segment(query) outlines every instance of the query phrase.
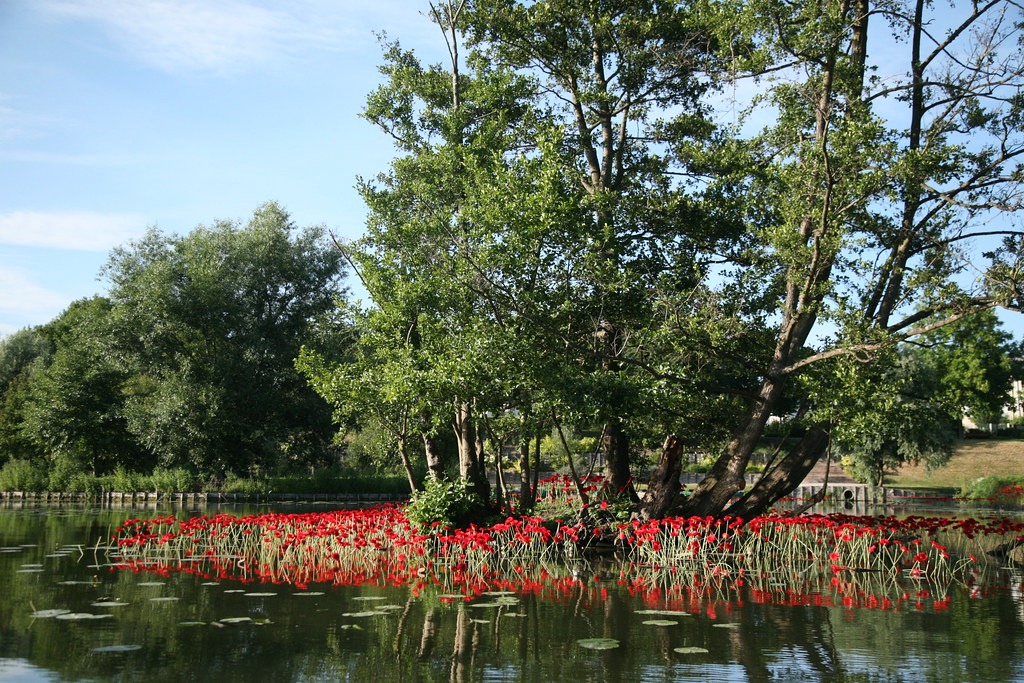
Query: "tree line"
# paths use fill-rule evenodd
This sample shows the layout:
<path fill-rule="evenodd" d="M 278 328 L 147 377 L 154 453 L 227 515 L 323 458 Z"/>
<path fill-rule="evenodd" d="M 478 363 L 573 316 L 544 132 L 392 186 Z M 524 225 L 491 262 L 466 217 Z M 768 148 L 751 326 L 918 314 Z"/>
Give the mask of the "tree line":
<path fill-rule="evenodd" d="M 644 514 L 757 514 L 791 491 L 828 449 L 840 449 L 873 482 L 898 461 L 947 458 L 963 411 L 982 421 L 1002 411 L 1018 354 L 993 313 L 996 307 L 1020 311 L 1024 234 L 1020 231 L 1024 54 L 1021 9 L 1007 0 L 939 7 L 921 0 L 722 1 L 596 0 L 443 0 L 426 7 L 446 59 L 434 65 L 385 37 L 381 86 L 369 94 L 363 116 L 393 140 L 397 156 L 378 176 L 357 181 L 370 215 L 362 238 L 343 243 L 316 229 L 296 232 L 279 206 L 262 206 L 248 225 L 221 224 L 175 239 L 155 232 L 115 252 L 106 268 L 110 296 L 77 303 L 52 323 L 4 340 L 0 440 L 6 458 L 23 452 L 95 469 L 179 464 L 213 474 L 322 464 L 331 458 L 334 423 L 352 435 L 375 434 L 415 488 L 423 480 L 459 479 L 480 501 L 518 489 L 521 507 L 531 505 L 540 438 L 589 434 L 597 441 L 610 491 Z M 714 453 L 707 476 L 690 495 L 681 495 L 677 480 L 684 452 Z M 773 439 L 771 463 L 754 479 L 746 470 L 780 417 L 791 438 Z M 519 479 L 492 492 L 485 469 L 514 467 Z M 365 305 L 346 296 L 340 277 L 346 268 L 370 297 Z M 635 478 L 652 465 L 650 487 L 638 492 Z"/>

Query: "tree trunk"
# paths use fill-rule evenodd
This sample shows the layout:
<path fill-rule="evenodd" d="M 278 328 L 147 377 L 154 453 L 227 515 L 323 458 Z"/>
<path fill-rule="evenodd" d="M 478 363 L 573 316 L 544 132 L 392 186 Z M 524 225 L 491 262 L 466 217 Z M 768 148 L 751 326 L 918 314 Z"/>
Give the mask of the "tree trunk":
<path fill-rule="evenodd" d="M 535 500 L 531 477 L 530 457 L 530 438 L 526 428 L 525 415 L 522 421 L 522 428 L 519 464 L 519 484 L 520 488 L 519 499 L 519 513 L 525 513 L 532 510 Z"/>
<path fill-rule="evenodd" d="M 416 493 L 417 489 L 415 478 L 408 452 L 408 443 L 407 436 L 404 435 L 398 438 L 399 444 L 399 453 L 402 464 L 410 486 L 410 493 Z"/>
<path fill-rule="evenodd" d="M 680 493 L 681 455 L 681 445 L 675 435 L 669 435 L 665 440 L 659 461 L 650 479 L 647 490 L 641 503 L 641 514 L 646 519 L 660 518 L 665 516 L 676 503 Z"/>
<path fill-rule="evenodd" d="M 469 482 L 472 492 L 484 503 L 489 502 L 489 483 L 480 465 L 480 459 L 477 452 L 477 431 L 473 422 L 472 407 L 468 402 L 460 402 L 456 411 L 455 429 L 458 445 L 460 477 L 465 481 Z"/>
<path fill-rule="evenodd" d="M 430 414 L 426 411 L 420 412 L 420 423 L 422 431 L 426 463 L 429 473 L 440 480 L 444 479 L 445 473 L 444 463 L 439 450 L 430 435 L 430 427 L 431 421 Z"/>
<path fill-rule="evenodd" d="M 804 436 L 794 449 L 773 468 L 762 477 L 753 488 L 727 510 L 728 514 L 748 518 L 764 514 L 775 502 L 789 494 L 800 484 L 826 451 L 830 436 L 830 426 L 828 422 L 819 422 L 808 429 Z"/>
<path fill-rule="evenodd" d="M 768 419 L 780 396 L 785 383 L 783 378 L 769 378 L 764 381 L 759 396 L 740 430 L 733 436 L 705 479 L 700 483 L 694 493 L 681 502 L 680 513 L 688 515 L 719 515 L 729 504 L 733 496 L 745 488 L 744 473 L 750 457 L 761 437 Z"/>
<path fill-rule="evenodd" d="M 614 420 L 606 425 L 602 444 L 605 460 L 604 475 L 614 494 L 628 496 L 633 503 L 639 503 L 639 498 L 632 483 L 629 458 L 629 439 L 620 421 Z"/>

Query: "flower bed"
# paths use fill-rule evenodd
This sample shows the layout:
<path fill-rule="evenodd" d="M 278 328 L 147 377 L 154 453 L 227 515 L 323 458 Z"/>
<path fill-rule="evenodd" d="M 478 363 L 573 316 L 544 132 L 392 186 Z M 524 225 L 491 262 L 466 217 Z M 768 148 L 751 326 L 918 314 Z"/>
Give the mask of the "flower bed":
<path fill-rule="evenodd" d="M 536 517 L 513 517 L 489 527 L 419 529 L 408 521 L 400 505 L 384 505 L 365 509 L 303 514 L 220 515 L 179 520 L 173 517 L 127 520 L 115 533 L 118 568 L 138 571 L 187 572 L 209 579 L 292 584 L 301 589 L 313 584 L 356 585 L 409 585 L 416 593 L 433 587 L 455 596 L 471 596 L 498 589 L 541 591 L 543 586 L 566 586 L 610 581 L 647 596 L 684 596 L 745 587 L 751 599 L 807 604 L 826 603 L 887 608 L 928 597 L 940 605 L 950 585 L 980 585 L 989 551 L 1014 547 L 1024 536 L 1024 523 L 1019 521 L 913 517 L 858 517 L 841 515 L 771 516 L 748 520 L 693 517 L 616 523 L 593 527 Z M 614 559 L 595 564 L 585 561 L 585 549 L 597 545 L 615 551 Z"/>

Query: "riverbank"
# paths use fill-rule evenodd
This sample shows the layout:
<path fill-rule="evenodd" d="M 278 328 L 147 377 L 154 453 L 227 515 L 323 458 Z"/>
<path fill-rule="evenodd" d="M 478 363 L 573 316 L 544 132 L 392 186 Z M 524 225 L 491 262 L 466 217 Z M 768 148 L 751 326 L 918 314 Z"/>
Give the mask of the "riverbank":
<path fill-rule="evenodd" d="M 947 464 L 930 472 L 923 464 L 903 466 L 897 473 L 886 477 L 886 486 L 894 488 L 907 488 L 942 489 L 958 492 L 979 478 L 988 476 L 1011 477 L 1024 479 L 1024 439 L 968 439 L 959 442 L 953 456 Z"/>
<path fill-rule="evenodd" d="M 408 495 L 389 493 L 277 493 L 264 494 L 244 493 L 179 493 L 136 492 L 132 493 L 108 492 L 97 494 L 54 492 L 32 492 L 8 491 L 0 493 L 0 501 L 40 502 L 44 503 L 87 502 L 103 504 L 130 504 L 164 502 L 187 504 L 227 503 L 336 503 L 360 505 L 389 502 L 403 502 L 408 500 Z"/>

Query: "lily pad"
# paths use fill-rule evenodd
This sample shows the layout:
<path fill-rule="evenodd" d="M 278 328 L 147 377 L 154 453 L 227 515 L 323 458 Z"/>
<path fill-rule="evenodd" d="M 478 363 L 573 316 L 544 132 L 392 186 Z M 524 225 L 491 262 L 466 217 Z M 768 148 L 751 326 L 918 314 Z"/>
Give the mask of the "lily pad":
<path fill-rule="evenodd" d="M 207 622 L 197 621 L 184 621 L 178 623 L 178 626 L 187 627 L 205 626 Z"/>
<path fill-rule="evenodd" d="M 112 618 L 113 615 L 109 614 L 102 614 L 82 613 L 68 612 L 68 613 L 57 615 L 55 619 L 64 620 L 71 620 L 75 621 L 82 620 L 95 620 L 99 619 Z"/>
<path fill-rule="evenodd" d="M 224 624 L 234 624 L 250 622 L 252 621 L 252 617 L 230 617 L 226 618 L 223 618 L 218 621 Z"/>
<path fill-rule="evenodd" d="M 342 617 L 355 618 L 365 618 L 369 617 L 380 616 L 385 613 L 378 611 L 365 611 L 361 612 L 349 612 L 340 614 Z"/>
<path fill-rule="evenodd" d="M 245 593 L 247 592 L 243 589 L 229 589 L 224 591 L 225 594 L 232 593 Z"/>
<path fill-rule="evenodd" d="M 114 601 L 98 601 L 90 604 L 94 607 L 118 607 L 130 605 L 126 602 Z"/>
<path fill-rule="evenodd" d="M 136 584 L 137 586 L 150 587 L 154 587 L 161 586 L 165 585 L 165 582 L 160 582 L 151 581 L 147 582 L 140 582 Z"/>
<path fill-rule="evenodd" d="M 658 626 L 673 626 L 678 625 L 679 621 L 661 619 L 659 620 L 648 620 L 641 622 L 645 625 Z"/>
<path fill-rule="evenodd" d="M 209 582 L 204 582 L 199 585 L 206 586 L 220 586 L 219 582 L 211 581 Z"/>
<path fill-rule="evenodd" d="M 299 592 L 292 594 L 299 597 L 321 596 L 325 594 L 324 592 L 314 591 L 310 591 L 308 592 Z"/>
<path fill-rule="evenodd" d="M 709 652 L 706 648 L 694 646 L 688 646 L 686 647 L 678 647 L 673 649 L 674 652 L 681 654 L 704 654 Z"/>
<path fill-rule="evenodd" d="M 681 617 L 692 616 L 689 612 L 674 610 L 645 609 L 636 611 L 635 613 L 641 615 L 664 616 L 670 616 Z"/>
<path fill-rule="evenodd" d="M 278 595 L 274 592 L 247 592 L 244 594 L 248 597 L 270 597 Z"/>
<path fill-rule="evenodd" d="M 30 616 L 33 618 L 52 618 L 71 613 L 71 610 L 65 609 L 47 609 L 45 610 L 40 610 L 33 612 Z"/>
<path fill-rule="evenodd" d="M 382 596 L 359 596 L 352 598 L 355 601 L 381 601 L 386 600 L 386 597 Z"/>
<path fill-rule="evenodd" d="M 124 644 L 122 645 L 116 645 L 97 647 L 92 649 L 93 652 L 108 653 L 118 653 L 136 651 L 142 649 L 142 645 L 134 645 Z"/>
<path fill-rule="evenodd" d="M 586 649 L 603 650 L 616 649 L 620 644 L 620 640 L 609 638 L 589 638 L 577 640 L 577 645 Z"/>
<path fill-rule="evenodd" d="M 734 629 L 738 629 L 741 624 L 733 622 L 731 623 L 717 623 L 712 626 L 719 628 Z"/>

